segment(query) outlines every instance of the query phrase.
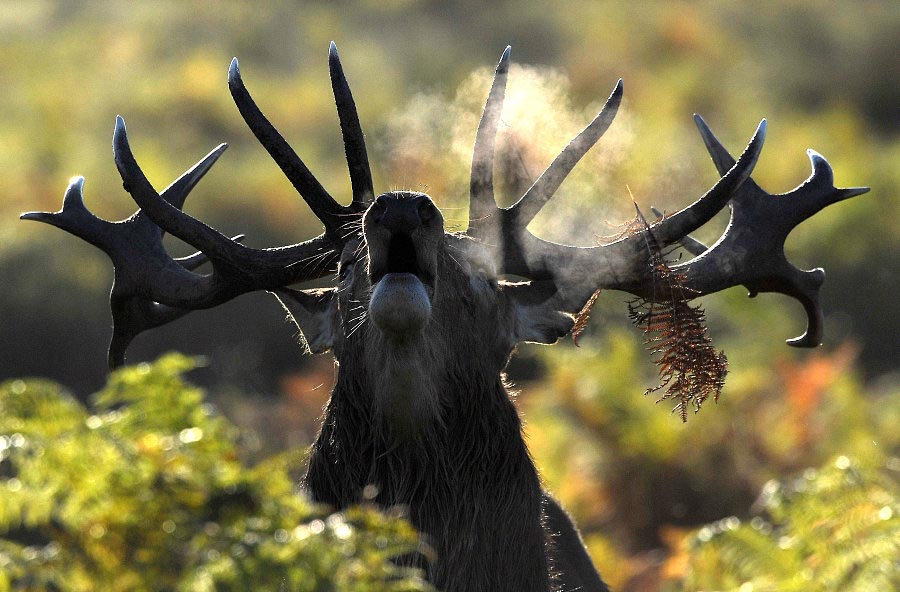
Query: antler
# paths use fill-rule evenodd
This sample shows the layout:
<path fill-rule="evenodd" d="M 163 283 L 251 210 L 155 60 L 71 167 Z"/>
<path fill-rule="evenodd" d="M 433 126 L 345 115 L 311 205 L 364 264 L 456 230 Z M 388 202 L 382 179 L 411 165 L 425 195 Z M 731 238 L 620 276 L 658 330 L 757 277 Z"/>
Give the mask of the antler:
<path fill-rule="evenodd" d="M 672 268 L 686 277 L 685 289 L 695 297 L 745 283 L 752 292 L 777 291 L 799 299 L 810 317 L 808 333 L 788 343 L 799 346 L 815 346 L 821 341 L 822 315 L 817 303 L 817 290 L 825 274 L 821 269 L 803 273 L 785 261 L 782 242 L 793 227 L 831 203 L 866 192 L 868 188 L 834 189 L 832 171 L 823 158 L 810 152 L 815 174 L 792 193 L 776 197 L 762 192 L 750 178 L 764 141 L 767 121 L 763 120 L 743 153 L 736 162 L 697 117 L 701 132 L 722 177 L 704 196 L 677 213 L 661 218 L 641 231 L 608 244 L 585 248 L 562 245 L 539 239 L 527 230 L 527 226 L 574 166 L 610 126 L 621 100 L 622 88 L 621 79 L 596 118 L 561 152 L 534 184 L 513 206 L 499 209 L 494 201 L 492 176 L 494 146 L 508 70 L 509 47 L 500 60 L 477 133 L 472 172 L 469 236 L 480 240 L 489 249 L 499 273 L 518 275 L 537 280 L 553 280 L 559 288 L 558 298 L 567 309 L 576 310 L 598 289 L 622 290 L 649 300 L 655 300 L 652 253 L 674 243 L 684 243 L 698 258 Z M 733 204 L 732 222 L 725 234 L 707 253 L 699 254 L 704 247 L 688 235 L 707 222 L 731 200 Z"/>
<path fill-rule="evenodd" d="M 691 289 L 698 294 L 709 294 L 740 283 L 747 287 L 752 297 L 761 292 L 779 292 L 795 298 L 803 305 L 808 317 L 808 325 L 805 334 L 787 341 L 789 345 L 800 347 L 815 347 L 821 343 L 823 335 L 823 316 L 818 297 L 825 275 L 824 269 L 800 270 L 789 262 L 784 253 L 784 243 L 789 233 L 799 224 L 829 205 L 868 192 L 869 187 L 835 188 L 832 168 L 822 156 L 813 150 L 807 150 L 813 171 L 808 179 L 788 193 L 776 195 L 766 192 L 751 178 L 738 188 L 731 200 L 731 218 L 725 232 L 710 249 L 689 237 L 693 247 L 686 249 L 697 257 L 691 261 L 671 267 L 675 271 L 684 274 Z M 734 160 L 699 115 L 695 115 L 695 121 L 719 174 L 733 165 Z"/>
<path fill-rule="evenodd" d="M 114 158 L 125 188 L 141 209 L 120 223 L 102 220 L 87 210 L 82 199 L 83 178 L 74 179 L 67 190 L 60 212 L 26 212 L 21 218 L 49 223 L 75 235 L 105 251 L 114 263 L 115 277 L 109 300 L 114 322 L 109 351 L 110 368 L 122 365 L 128 344 L 142 331 L 173 321 L 192 310 L 213 307 L 248 291 L 277 289 L 290 284 L 324 276 L 335 271 L 343 244 L 359 230 L 359 219 L 373 193 L 364 140 L 354 103 L 333 42 L 328 61 L 351 175 L 353 202 L 343 207 L 331 197 L 257 107 L 242 83 L 236 59 L 229 69 L 229 85 L 237 105 L 251 129 L 324 225 L 325 233 L 308 241 L 284 247 L 260 249 L 247 247 L 238 242 L 242 236 L 230 238 L 181 211 L 187 195 L 227 147 L 222 143 L 160 194 L 150 184 L 130 150 L 124 120 L 118 116 L 113 140 Z M 162 238 L 166 231 L 198 249 L 197 254 L 174 260 L 163 247 Z M 193 271 L 208 261 L 213 271 L 206 275 Z"/>

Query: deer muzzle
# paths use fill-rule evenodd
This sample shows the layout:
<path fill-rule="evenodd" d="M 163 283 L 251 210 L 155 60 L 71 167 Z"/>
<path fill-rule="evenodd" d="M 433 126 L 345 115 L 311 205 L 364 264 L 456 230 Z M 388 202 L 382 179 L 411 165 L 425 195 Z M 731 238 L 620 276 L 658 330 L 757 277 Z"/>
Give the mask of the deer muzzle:
<path fill-rule="evenodd" d="M 437 251 L 443 237 L 443 220 L 439 210 L 427 195 L 411 192 L 391 192 L 378 197 L 364 217 L 363 228 L 369 261 L 368 273 L 372 291 L 369 306 L 370 317 L 376 327 L 389 337 L 402 340 L 419 335 L 431 318 L 437 266 Z"/>

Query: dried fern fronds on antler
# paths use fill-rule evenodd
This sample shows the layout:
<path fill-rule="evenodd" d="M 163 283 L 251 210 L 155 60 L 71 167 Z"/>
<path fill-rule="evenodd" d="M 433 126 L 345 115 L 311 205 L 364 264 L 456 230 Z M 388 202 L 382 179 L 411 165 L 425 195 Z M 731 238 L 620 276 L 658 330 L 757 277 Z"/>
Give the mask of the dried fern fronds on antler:
<path fill-rule="evenodd" d="M 596 303 L 602 290 L 597 289 L 582 308 L 575 316 L 575 322 L 571 331 L 573 342 L 576 346 L 579 346 L 578 341 L 582 333 L 586 327 L 592 310 Z"/>
<path fill-rule="evenodd" d="M 635 203 L 635 207 L 638 215 L 623 224 L 614 225 L 609 223 L 612 227 L 617 229 L 618 231 L 612 234 L 598 237 L 599 244 L 610 243 L 614 242 L 629 236 L 635 235 L 644 230 L 647 226 L 646 220 L 642 216 Z M 578 340 L 586 327 L 590 317 L 590 313 L 596 304 L 602 290 L 598 289 L 592 295 L 581 309 L 575 316 L 575 323 L 571 331 L 573 342 L 578 347 Z M 626 186 L 630 196 L 632 191 Z M 634 202 L 633 195 L 631 200 Z"/>
<path fill-rule="evenodd" d="M 653 296 L 649 299 L 638 298 L 628 304 L 629 316 L 634 324 L 644 331 L 646 348 L 656 357 L 655 363 L 659 367 L 660 383 L 644 392 L 648 394 L 666 389 L 656 402 L 670 399 L 678 401 L 672 412 L 679 412 L 682 421 L 687 422 L 687 409 L 692 403 L 696 413 L 711 395 L 716 402 L 723 387 L 728 368 L 724 352 L 714 349 L 705 324 L 705 313 L 702 307 L 688 302 L 696 294 L 688 287 L 685 275 L 671 269 L 665 255 L 648 230 L 647 247 L 650 253 L 649 263 L 653 282 Z M 650 229 L 648 224 L 635 203 L 636 218 L 626 227 L 633 232 Z"/>

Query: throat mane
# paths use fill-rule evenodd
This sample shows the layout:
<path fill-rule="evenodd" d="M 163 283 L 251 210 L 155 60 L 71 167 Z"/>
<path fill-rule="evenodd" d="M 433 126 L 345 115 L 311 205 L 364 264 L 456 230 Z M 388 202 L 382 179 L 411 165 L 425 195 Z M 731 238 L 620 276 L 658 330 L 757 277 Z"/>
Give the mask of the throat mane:
<path fill-rule="evenodd" d="M 402 440 L 372 421 L 371 408 L 358 403 L 368 397 L 349 388 L 354 381 L 340 378 L 327 408 L 322 430 L 314 445 L 304 484 L 315 500 L 340 509 L 364 501 L 373 501 L 385 509 L 405 507 L 412 523 L 434 549 L 439 560 L 425 565 L 431 580 L 439 585 L 471 576 L 473 582 L 500 577 L 507 581 L 541 579 L 546 572 L 541 491 L 538 475 L 522 440 L 520 419 L 498 376 L 490 385 L 456 384 L 458 403 L 446 409 L 440 420 Z M 499 574 L 495 554 L 511 542 L 502 534 L 511 532 L 529 548 L 520 550 L 528 558 L 528 573 Z"/>
<path fill-rule="evenodd" d="M 370 345 L 373 354 L 364 366 L 366 392 L 362 393 L 362 398 L 370 400 L 373 423 L 381 430 L 386 441 L 404 441 L 413 440 L 424 434 L 442 428 L 442 399 L 446 399 L 447 383 L 441 378 L 444 373 L 439 358 L 424 339 L 401 343 L 393 343 L 379 336 Z"/>

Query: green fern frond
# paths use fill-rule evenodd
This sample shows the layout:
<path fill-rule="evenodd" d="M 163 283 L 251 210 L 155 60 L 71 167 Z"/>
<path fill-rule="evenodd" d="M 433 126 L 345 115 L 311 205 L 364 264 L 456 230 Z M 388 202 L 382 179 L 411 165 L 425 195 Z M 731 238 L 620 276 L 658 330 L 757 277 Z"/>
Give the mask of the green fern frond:
<path fill-rule="evenodd" d="M 13 381 L 0 385 L 0 592 L 19 590 L 35 591 L 248 590 L 424 592 L 431 589 L 416 570 L 395 565 L 391 558 L 418 550 L 419 539 L 410 524 L 383 515 L 368 507 L 330 515 L 297 492 L 286 459 L 302 458 L 302 451 L 290 451 L 250 469 L 241 463 L 238 448 L 239 429 L 203 403 L 203 393 L 183 381 L 182 374 L 193 366 L 191 359 L 172 354 L 153 364 L 117 370 L 89 410 L 49 382 Z"/>
<path fill-rule="evenodd" d="M 827 590 L 858 592 L 900 589 L 900 486 L 898 476 L 888 469 L 863 463 L 841 456 L 820 470 L 807 470 L 797 480 L 767 483 L 760 500 L 760 514 L 747 523 L 722 526 L 721 522 L 705 527 L 696 533 L 691 549 L 691 569 L 685 581 L 687 589 L 776 591 Z"/>

